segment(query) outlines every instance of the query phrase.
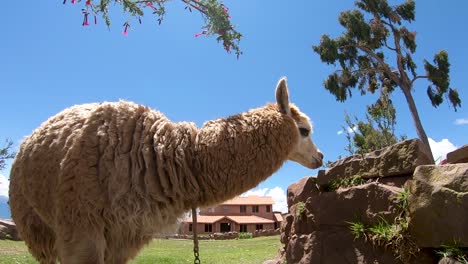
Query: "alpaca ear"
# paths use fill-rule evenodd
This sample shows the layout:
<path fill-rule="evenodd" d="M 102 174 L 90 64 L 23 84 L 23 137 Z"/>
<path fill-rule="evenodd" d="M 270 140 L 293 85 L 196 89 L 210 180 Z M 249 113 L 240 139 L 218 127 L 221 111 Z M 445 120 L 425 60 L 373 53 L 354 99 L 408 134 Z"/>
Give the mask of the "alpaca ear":
<path fill-rule="evenodd" d="M 282 77 L 279 81 L 276 88 L 276 98 L 277 104 L 281 113 L 288 115 L 291 115 L 289 104 L 289 99 L 288 90 L 286 82 L 286 77 Z"/>

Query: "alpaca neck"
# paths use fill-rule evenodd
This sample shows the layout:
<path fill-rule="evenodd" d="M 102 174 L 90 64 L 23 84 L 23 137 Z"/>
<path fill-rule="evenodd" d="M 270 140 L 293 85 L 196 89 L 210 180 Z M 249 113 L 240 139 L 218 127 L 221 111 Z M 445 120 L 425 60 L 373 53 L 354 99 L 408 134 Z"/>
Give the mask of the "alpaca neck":
<path fill-rule="evenodd" d="M 205 206 L 219 203 L 239 195 L 256 186 L 280 168 L 297 142 L 298 138 L 297 128 L 293 119 L 280 113 L 274 104 L 266 106 L 227 118 L 207 122 L 200 130 L 197 136 L 195 150 L 195 170 L 198 178 L 200 190 L 197 205 Z"/>

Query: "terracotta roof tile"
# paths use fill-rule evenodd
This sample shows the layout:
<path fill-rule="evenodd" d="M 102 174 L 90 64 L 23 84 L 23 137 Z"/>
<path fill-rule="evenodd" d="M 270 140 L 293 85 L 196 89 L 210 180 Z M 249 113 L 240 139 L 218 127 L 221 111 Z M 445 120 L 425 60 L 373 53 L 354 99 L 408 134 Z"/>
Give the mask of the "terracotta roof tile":
<path fill-rule="evenodd" d="M 218 221 L 227 216 L 211 216 L 201 215 L 197 215 L 197 222 L 200 223 L 213 223 Z M 192 223 L 192 217 L 188 217 L 184 219 L 183 218 L 182 222 L 187 222 Z"/>
<path fill-rule="evenodd" d="M 250 195 L 252 196 L 243 197 L 239 197 L 239 196 L 232 199 L 224 202 L 223 205 L 263 205 L 274 204 L 272 197 L 268 196 L 262 196 Z"/>
<path fill-rule="evenodd" d="M 259 224 L 270 223 L 274 223 L 274 221 L 269 219 L 264 218 L 257 216 L 225 216 L 229 219 L 239 224 Z"/>
<path fill-rule="evenodd" d="M 278 222 L 282 222 L 283 220 L 282 214 L 280 213 L 274 213 L 275 220 Z"/>
<path fill-rule="evenodd" d="M 198 215 L 197 218 L 197 222 L 200 223 L 214 223 L 219 221 L 223 219 L 223 218 L 227 218 L 239 224 L 259 224 L 274 223 L 274 221 L 272 220 L 253 215 L 251 216 L 210 216 Z M 192 217 L 188 217 L 184 219 L 181 222 L 192 223 Z"/>

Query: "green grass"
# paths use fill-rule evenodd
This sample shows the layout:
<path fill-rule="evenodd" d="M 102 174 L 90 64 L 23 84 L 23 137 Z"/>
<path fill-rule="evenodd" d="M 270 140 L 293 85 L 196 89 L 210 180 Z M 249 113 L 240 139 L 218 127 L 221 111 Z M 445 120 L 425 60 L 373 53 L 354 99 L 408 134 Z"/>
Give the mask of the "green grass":
<path fill-rule="evenodd" d="M 360 185 L 364 184 L 369 181 L 368 180 L 363 178 L 359 175 L 355 175 L 353 176 L 335 180 L 331 180 L 329 183 L 324 185 L 323 187 L 326 192 L 334 191 L 340 188 L 346 188 Z"/>
<path fill-rule="evenodd" d="M 346 222 L 351 226 L 349 227 L 354 237 L 354 239 L 359 239 L 357 238 L 364 237 L 366 234 L 366 228 L 364 224 L 360 222 Z"/>
<path fill-rule="evenodd" d="M 405 218 L 397 217 L 393 223 L 389 223 L 382 218 L 374 225 L 367 226 L 360 222 L 348 222 L 350 230 L 354 237 L 354 239 L 358 239 L 362 237 L 367 241 L 369 241 L 373 244 L 391 250 L 396 257 L 403 261 L 403 263 L 409 263 L 410 259 L 414 257 L 420 249 L 417 246 L 412 240 L 407 232 L 408 226 L 407 220 Z"/>
<path fill-rule="evenodd" d="M 305 208 L 305 203 L 303 202 L 300 202 L 296 203 L 296 216 L 298 217 L 304 212 Z"/>
<path fill-rule="evenodd" d="M 212 264 L 220 263 L 227 264 L 257 264 L 269 259 L 273 259 L 276 255 L 281 246 L 279 235 L 269 237 L 260 237 L 251 239 L 233 240 L 200 241 L 200 255 L 201 263 Z M 131 264 L 149 264 L 157 263 L 164 264 L 193 263 L 193 242 L 190 240 L 168 240 L 156 239 L 142 250 L 138 256 Z M 4 240 L 0 240 L 0 263 L 10 264 L 24 264 L 37 263 L 29 253 L 24 242 L 20 242 Z"/>
<path fill-rule="evenodd" d="M 458 261 L 463 264 L 468 264 L 468 253 L 467 251 L 462 249 L 458 242 L 454 241 L 453 243 L 442 245 L 442 249 L 436 252 L 438 255 L 444 258 L 445 257 L 456 259 Z"/>
<path fill-rule="evenodd" d="M 249 232 L 240 232 L 239 235 L 239 239 L 251 239 L 253 238 L 253 234 Z"/>

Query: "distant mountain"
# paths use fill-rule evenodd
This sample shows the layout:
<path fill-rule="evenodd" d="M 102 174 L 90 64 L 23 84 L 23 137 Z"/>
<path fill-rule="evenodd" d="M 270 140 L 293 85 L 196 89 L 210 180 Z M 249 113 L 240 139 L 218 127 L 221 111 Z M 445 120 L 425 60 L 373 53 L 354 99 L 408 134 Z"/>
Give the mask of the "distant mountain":
<path fill-rule="evenodd" d="M 4 196 L 0 196 L 0 218 L 7 219 L 11 219 L 11 214 L 10 209 L 8 203 L 8 197 Z"/>

